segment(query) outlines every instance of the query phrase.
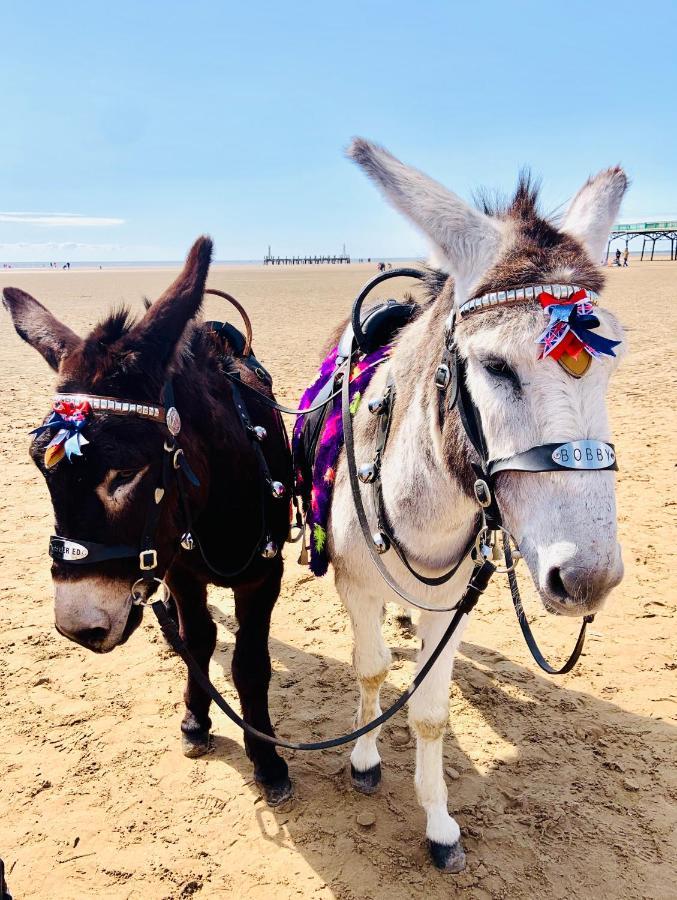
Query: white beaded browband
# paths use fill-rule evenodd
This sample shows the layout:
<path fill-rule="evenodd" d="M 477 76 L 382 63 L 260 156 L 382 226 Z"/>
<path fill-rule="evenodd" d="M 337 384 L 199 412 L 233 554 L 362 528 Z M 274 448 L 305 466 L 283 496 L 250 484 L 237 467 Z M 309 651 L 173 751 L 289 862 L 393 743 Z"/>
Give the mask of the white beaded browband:
<path fill-rule="evenodd" d="M 66 402 L 76 404 L 88 402 L 93 410 L 122 415 L 136 415 L 157 421 L 164 422 L 165 418 L 165 412 L 164 407 L 131 402 L 96 395 L 57 393 L 54 397 L 54 402 Z"/>
<path fill-rule="evenodd" d="M 490 292 L 478 297 L 473 298 L 463 303 L 458 310 L 458 314 L 463 317 L 475 312 L 490 308 L 494 308 L 500 305 L 514 305 L 518 303 L 537 300 L 540 294 L 544 292 L 550 294 L 557 299 L 566 299 L 581 290 L 585 290 L 587 295 L 586 300 L 594 305 L 598 301 L 599 295 L 595 292 L 576 285 L 566 284 L 540 284 L 510 290 Z"/>

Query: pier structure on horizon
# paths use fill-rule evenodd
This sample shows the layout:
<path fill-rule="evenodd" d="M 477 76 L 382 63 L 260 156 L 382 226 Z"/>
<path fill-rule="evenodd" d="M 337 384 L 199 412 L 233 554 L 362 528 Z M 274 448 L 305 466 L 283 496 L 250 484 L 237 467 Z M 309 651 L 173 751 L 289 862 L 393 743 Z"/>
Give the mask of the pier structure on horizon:
<path fill-rule="evenodd" d="M 630 240 L 641 237 L 643 240 L 640 261 L 644 261 L 644 254 L 647 241 L 651 241 L 650 262 L 654 259 L 655 246 L 658 241 L 665 240 L 670 240 L 670 261 L 677 261 L 677 220 L 672 221 L 658 221 L 629 224 L 618 224 L 612 229 L 607 246 L 606 261 L 608 262 L 611 246 L 613 242 L 619 239 L 624 240 L 627 249 Z"/>
<path fill-rule="evenodd" d="M 298 265 L 325 264 L 350 264 L 351 258 L 347 253 L 344 243 L 342 253 L 338 255 L 324 256 L 317 255 L 281 257 L 272 255 L 270 244 L 268 247 L 268 251 L 263 260 L 263 265 Z"/>

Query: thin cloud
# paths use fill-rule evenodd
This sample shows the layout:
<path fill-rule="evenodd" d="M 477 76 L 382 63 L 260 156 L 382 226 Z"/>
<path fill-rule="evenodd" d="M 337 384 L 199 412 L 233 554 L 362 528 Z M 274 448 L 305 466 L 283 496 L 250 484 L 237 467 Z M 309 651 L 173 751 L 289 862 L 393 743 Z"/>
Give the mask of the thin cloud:
<path fill-rule="evenodd" d="M 53 227 L 107 227 L 125 224 L 125 220 L 121 218 L 111 217 L 87 216 L 79 214 L 65 213 L 19 212 L 0 212 L 0 222 L 19 224 L 28 224 Z"/>
<path fill-rule="evenodd" d="M 39 253 L 46 251 L 62 252 L 63 251 L 82 251 L 86 252 L 95 251 L 102 251 L 109 252 L 120 251 L 123 249 L 120 245 L 112 244 L 99 244 L 75 242 L 20 242 L 4 243 L 0 242 L 0 253 L 6 255 L 14 251 L 18 251 L 22 252 L 27 250 Z"/>

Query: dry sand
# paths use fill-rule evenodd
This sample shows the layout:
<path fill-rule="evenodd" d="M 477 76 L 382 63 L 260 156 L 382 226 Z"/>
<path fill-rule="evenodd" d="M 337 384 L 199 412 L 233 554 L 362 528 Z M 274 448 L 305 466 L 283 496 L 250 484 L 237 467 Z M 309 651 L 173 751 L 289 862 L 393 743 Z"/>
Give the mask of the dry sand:
<path fill-rule="evenodd" d="M 619 460 L 619 517 L 626 567 L 625 579 L 593 626 L 585 654 L 575 672 L 558 680 L 540 675 L 524 646 L 501 578 L 481 604 L 466 634 L 451 694 L 450 730 L 445 746 L 451 809 L 463 828 L 469 867 L 460 877 L 439 875 L 428 863 L 423 842 L 424 818 L 413 793 L 413 750 L 401 713 L 381 736 L 385 780 L 380 795 L 371 799 L 352 792 L 345 774 L 347 751 L 288 755 L 297 793 L 292 805 L 274 813 L 259 798 L 238 731 L 216 712 L 213 753 L 195 762 L 183 758 L 178 747 L 184 667 L 166 648 L 149 618 L 126 647 L 100 658 L 65 641 L 53 630 L 47 539 L 52 525 L 47 490 L 28 459 L 26 433 L 48 410 L 52 377 L 40 357 L 19 341 L 5 314 L 0 335 L 2 478 L 0 553 L 0 847 L 15 898 L 135 897 L 357 898 L 452 897 L 677 898 L 675 829 L 677 702 L 674 623 L 677 600 L 674 531 L 677 412 L 674 355 L 677 326 L 677 264 L 662 262 L 608 272 L 607 302 L 627 325 L 631 354 L 612 386 L 611 408 Z M 271 647 L 275 663 L 270 706 L 283 734 L 308 737 L 335 735 L 351 727 L 357 694 L 350 666 L 351 632 L 329 576 L 316 581 L 297 565 L 290 548 L 283 593 L 274 612 Z M 274 372 L 279 398 L 294 402 L 314 371 L 317 348 L 348 307 L 371 268 L 216 269 L 210 283 L 236 294 L 255 322 L 255 349 Z M 170 279 L 167 271 L 1 273 L 2 282 L 25 287 L 81 332 L 122 299 L 140 310 L 142 295 L 157 296 Z M 220 631 L 211 674 L 228 698 L 235 698 L 228 675 L 234 624 L 230 592 L 214 589 L 209 600 Z M 384 691 L 386 703 L 409 681 L 417 641 L 399 630 L 390 611 L 385 631 L 397 659 Z M 575 624 L 540 614 L 531 602 L 539 638 L 553 655 L 572 646 Z M 374 824 L 363 828 L 356 819 L 365 810 L 374 811 Z M 209 315 L 222 312 L 210 298 Z"/>

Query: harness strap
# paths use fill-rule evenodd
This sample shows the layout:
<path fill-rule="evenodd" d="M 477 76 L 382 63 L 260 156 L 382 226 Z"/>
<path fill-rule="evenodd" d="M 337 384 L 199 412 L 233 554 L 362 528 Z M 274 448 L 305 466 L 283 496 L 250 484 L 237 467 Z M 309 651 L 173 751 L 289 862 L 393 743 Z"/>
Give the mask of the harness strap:
<path fill-rule="evenodd" d="M 246 722 L 232 707 L 216 688 L 197 662 L 179 633 L 178 627 L 169 614 L 162 600 L 156 600 L 151 605 L 165 637 L 169 644 L 184 661 L 191 676 L 216 705 L 247 735 L 263 742 L 291 750 L 312 751 L 330 749 L 353 741 L 383 724 L 395 715 L 416 692 L 455 633 L 463 617 L 470 613 L 486 588 L 495 571 L 495 566 L 486 559 L 482 565 L 474 569 L 463 596 L 454 610 L 454 615 L 436 647 L 407 688 L 388 709 L 372 721 L 349 733 L 335 738 L 307 743 L 295 742 L 260 731 Z"/>
<path fill-rule="evenodd" d="M 355 457 L 355 452 L 352 417 L 350 409 L 349 378 L 346 371 L 344 375 L 341 387 L 342 399 L 342 418 L 346 458 L 351 489 L 356 512 L 370 559 L 381 576 L 388 586 L 402 599 L 419 610 L 430 612 L 450 612 L 457 609 L 457 605 L 449 607 L 429 606 L 422 603 L 396 582 L 383 562 L 375 547 L 366 512 L 361 498 L 360 485 Z M 466 557 L 464 556 L 456 567 L 456 571 Z M 350 358 L 346 366 L 350 366 Z"/>
<path fill-rule="evenodd" d="M 416 580 L 428 586 L 438 586 L 450 582 L 472 549 L 481 524 L 479 519 L 468 543 L 456 564 L 446 572 L 438 576 L 426 576 L 417 571 L 411 564 L 404 549 L 394 534 L 385 506 L 380 469 L 390 430 L 392 419 L 392 412 L 396 395 L 396 385 L 391 370 L 388 375 L 382 408 L 379 414 L 376 439 L 375 466 L 375 475 L 372 485 L 373 496 L 379 530 L 386 536 L 403 565 Z"/>

